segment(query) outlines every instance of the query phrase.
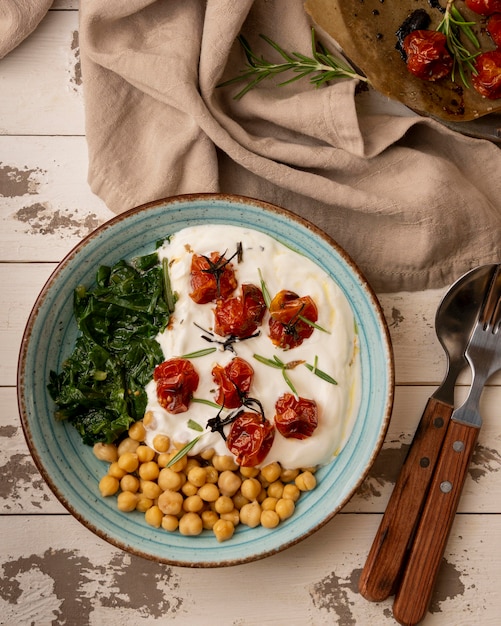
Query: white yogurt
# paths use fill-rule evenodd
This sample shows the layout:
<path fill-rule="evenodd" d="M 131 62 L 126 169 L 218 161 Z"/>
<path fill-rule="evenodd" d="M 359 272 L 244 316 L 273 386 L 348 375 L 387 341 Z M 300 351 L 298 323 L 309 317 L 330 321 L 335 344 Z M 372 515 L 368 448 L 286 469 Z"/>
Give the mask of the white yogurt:
<path fill-rule="evenodd" d="M 252 283 L 260 287 L 260 272 L 271 296 L 284 289 L 295 292 L 300 296 L 310 295 L 318 308 L 317 324 L 328 332 L 317 329 L 298 347 L 285 351 L 273 345 L 268 335 L 268 312 L 264 316 L 260 335 L 234 344 L 235 353 L 253 366 L 254 376 L 249 395 L 261 402 L 267 419 L 273 422 L 276 401 L 282 394 L 291 392 L 280 370 L 261 363 L 252 356 L 257 354 L 270 359 L 276 354 L 283 362 L 303 360 L 312 365 L 317 358 L 317 367 L 337 381 L 337 386 L 323 380 L 302 365 L 287 371 L 299 396 L 315 400 L 318 407 L 318 426 L 311 437 L 303 440 L 285 438 L 276 430 L 273 445 L 262 466 L 277 460 L 284 468 L 299 468 L 325 464 L 331 461 L 340 451 L 349 437 L 358 409 L 360 395 L 361 375 L 357 336 L 351 307 L 337 284 L 313 262 L 270 237 L 257 231 L 231 226 L 206 225 L 187 228 L 177 233 L 158 250 L 160 259 L 168 258 L 172 289 L 178 297 L 169 327 L 157 337 L 166 360 L 202 350 L 213 345 L 201 339 L 202 332 L 195 324 L 207 330 L 213 330 L 213 303 L 203 305 L 195 304 L 190 297 L 190 267 L 193 253 L 207 255 L 214 251 L 229 257 L 234 253 L 240 241 L 243 248 L 242 262 L 232 261 L 238 283 Z M 161 407 L 156 396 L 156 383 L 152 380 L 147 386 L 148 402 L 147 411 L 153 412 L 154 420 L 147 430 L 146 443 L 153 447 L 153 439 L 158 434 L 167 434 L 172 442 L 188 443 L 201 433 L 188 427 L 189 419 L 204 427 L 204 434 L 189 454 L 198 454 L 208 448 L 214 448 L 217 454 L 230 455 L 222 435 L 205 428 L 206 422 L 218 413 L 218 409 L 193 401 L 186 413 L 170 414 Z M 201 379 L 193 397 L 214 401 L 216 389 L 211 372 L 216 363 L 226 365 L 236 354 L 219 349 L 211 354 L 191 360 Z M 234 295 L 239 295 L 238 287 Z"/>

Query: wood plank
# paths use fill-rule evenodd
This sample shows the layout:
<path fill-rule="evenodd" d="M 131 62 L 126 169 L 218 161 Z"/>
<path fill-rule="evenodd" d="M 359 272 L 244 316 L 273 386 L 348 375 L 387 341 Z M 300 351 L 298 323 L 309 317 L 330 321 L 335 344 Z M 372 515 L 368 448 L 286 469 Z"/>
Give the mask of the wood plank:
<path fill-rule="evenodd" d="M 0 518 L 0 531 L 4 540 L 1 560 L 4 575 L 11 582 L 0 589 L 0 609 L 7 624 L 106 623 L 112 626 L 126 622 L 147 623 L 173 620 L 176 624 L 192 626 L 218 623 L 222 626 L 303 625 L 397 624 L 391 615 L 391 599 L 381 603 L 368 603 L 357 593 L 357 581 L 380 516 L 343 514 L 338 516 L 313 536 L 282 553 L 258 562 L 230 568 L 202 570 L 165 566 L 125 554 L 96 538 L 69 516 L 9 516 Z M 469 626 L 473 623 L 497 625 L 501 608 L 501 597 L 492 582 L 501 576 L 501 556 L 491 548 L 501 536 L 501 517 L 490 518 L 488 525 L 481 515 L 460 515 L 455 522 L 429 613 L 423 622 L 424 626 L 448 625 Z"/>
<path fill-rule="evenodd" d="M 33 33 L 0 61 L 0 108 L 2 115 L 0 126 L 0 134 L 19 135 L 43 135 L 47 134 L 84 135 L 84 114 L 79 57 L 78 34 L 78 12 L 74 10 L 54 10 L 48 12 Z"/>
<path fill-rule="evenodd" d="M 21 428 L 16 399 L 15 388 L 0 388 L 0 432 L 2 444 L 0 452 L 3 480 L 3 497 L 0 507 L 0 513 L 59 513 L 62 508 L 40 477 L 31 459 Z M 395 409 L 384 445 L 373 467 L 353 498 L 344 508 L 345 513 L 383 513 L 396 478 L 431 388 L 421 387 L 397 387 Z M 482 412 L 484 423 L 466 482 L 459 508 L 459 512 L 486 513 L 501 513 L 501 439 L 497 419 L 501 395 L 501 387 L 489 387 L 482 398 Z M 460 398 L 464 396 L 463 389 Z"/>
<path fill-rule="evenodd" d="M 0 263 L 0 282 L 2 286 L 2 305 L 0 309 L 0 343 L 2 347 L 0 359 L 0 386 L 14 386 L 16 382 L 16 374 L 18 354 L 22 337 L 27 320 L 37 295 L 52 272 L 56 268 L 55 264 L 28 264 Z"/>
<path fill-rule="evenodd" d="M 0 226 L 2 233 L 0 244 L 0 261 L 59 261 L 85 236 L 114 215 L 106 206 L 102 200 L 92 193 L 86 181 L 88 161 L 86 140 L 82 137 L 20 137 L 0 136 Z"/>

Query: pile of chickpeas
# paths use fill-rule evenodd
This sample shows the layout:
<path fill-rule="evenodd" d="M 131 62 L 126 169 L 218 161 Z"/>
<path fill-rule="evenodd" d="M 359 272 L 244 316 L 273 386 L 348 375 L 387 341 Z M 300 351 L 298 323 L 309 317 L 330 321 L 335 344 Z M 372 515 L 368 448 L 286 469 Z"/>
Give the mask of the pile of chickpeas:
<path fill-rule="evenodd" d="M 271 530 L 294 513 L 296 503 L 303 491 L 309 491 L 316 486 L 315 467 L 291 470 L 282 468 L 279 463 L 273 462 L 259 469 L 239 467 L 231 456 L 216 455 L 213 450 L 206 450 L 199 457 L 183 456 L 172 464 L 171 462 L 182 446 L 171 445 L 169 437 L 157 434 L 153 442 L 154 449 L 145 444 L 146 428 L 141 420 L 131 426 L 126 437 L 116 445 L 99 443 L 94 446 L 94 454 L 101 460 L 109 463 L 108 472 L 98 483 L 102 497 L 117 496 L 117 506 L 120 511 L 129 512 L 136 510 L 144 513 L 145 520 L 149 525 L 188 536 L 200 535 L 203 530 L 211 530 L 219 542 L 230 539 L 239 523 L 251 527 L 262 526 Z"/>

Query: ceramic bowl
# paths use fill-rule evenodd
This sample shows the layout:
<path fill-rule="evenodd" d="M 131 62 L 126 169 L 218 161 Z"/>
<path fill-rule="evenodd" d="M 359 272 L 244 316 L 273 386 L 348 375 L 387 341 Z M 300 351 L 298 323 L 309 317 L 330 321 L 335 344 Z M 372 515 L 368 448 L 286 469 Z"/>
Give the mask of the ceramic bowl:
<path fill-rule="evenodd" d="M 156 561 L 188 567 L 217 567 L 252 561 L 278 552 L 306 538 L 330 520 L 348 501 L 367 474 L 383 442 L 392 409 L 394 386 L 393 357 L 387 326 L 377 298 L 354 262 L 331 238 L 310 223 L 283 209 L 249 198 L 216 194 L 201 194 L 174 197 L 146 204 L 115 217 L 92 233 L 72 250 L 58 266 L 38 296 L 26 326 L 20 353 L 18 372 L 18 398 L 22 424 L 30 451 L 41 474 L 61 503 L 88 529 L 119 548 Z M 313 260 L 336 281 L 351 305 L 359 331 L 362 383 L 360 408 L 350 438 L 334 462 L 317 470 L 317 488 L 301 495 L 293 516 L 273 530 L 238 526 L 232 540 L 220 544 L 209 530 L 196 537 L 189 537 L 148 526 L 142 513 L 124 513 L 117 510 L 115 497 L 101 498 L 97 484 L 106 470 L 90 448 L 84 445 L 73 426 L 54 420 L 55 406 L 47 390 L 50 370 L 60 371 L 63 361 L 72 351 L 78 333 L 72 311 L 73 290 L 79 284 L 92 285 L 98 267 L 150 252 L 158 240 L 183 228 L 201 224 L 229 224 L 253 228 L 275 237 Z"/>

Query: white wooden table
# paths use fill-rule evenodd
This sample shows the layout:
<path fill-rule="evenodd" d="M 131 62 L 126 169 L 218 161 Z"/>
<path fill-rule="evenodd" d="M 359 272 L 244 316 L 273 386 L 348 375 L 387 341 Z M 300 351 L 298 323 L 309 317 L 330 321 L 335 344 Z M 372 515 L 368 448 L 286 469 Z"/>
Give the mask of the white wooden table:
<path fill-rule="evenodd" d="M 190 625 L 336 624 L 343 626 L 396 623 L 391 615 L 391 601 L 370 604 L 357 593 L 358 578 L 402 460 L 426 401 L 444 375 L 445 359 L 434 333 L 434 314 L 445 289 L 416 293 L 381 294 L 380 299 L 388 319 L 395 352 L 397 388 L 392 420 L 384 447 L 369 477 L 343 511 L 315 535 L 288 550 L 263 561 L 237 567 L 205 570 L 171 567 L 133 557 L 100 540 L 67 513 L 46 486 L 34 466 L 22 434 L 16 400 L 16 363 L 23 329 L 36 295 L 58 262 L 81 238 L 112 216 L 110 211 L 90 191 L 86 182 L 87 162 L 78 43 L 78 0 L 58 0 L 34 34 L 0 62 L 0 438 L 1 479 L 0 624 L 14 625 L 35 624 L 154 624 L 167 622 Z M 494 378 L 481 399 L 484 423 L 425 625 L 499 625 L 501 610 L 499 583 L 501 576 L 501 377 Z M 458 392 L 458 400 L 464 398 L 469 378 L 465 374 Z"/>

